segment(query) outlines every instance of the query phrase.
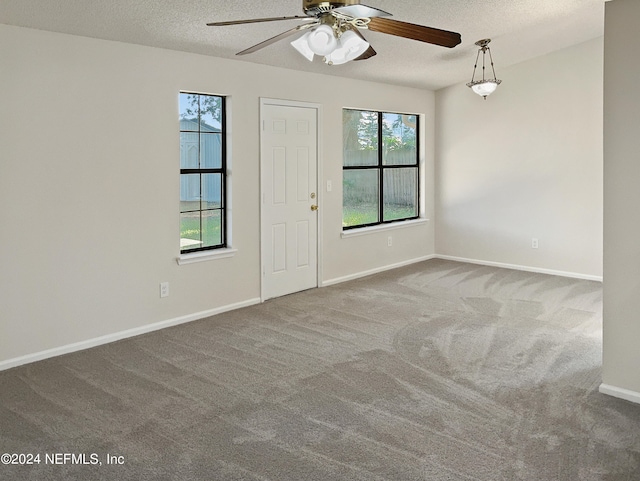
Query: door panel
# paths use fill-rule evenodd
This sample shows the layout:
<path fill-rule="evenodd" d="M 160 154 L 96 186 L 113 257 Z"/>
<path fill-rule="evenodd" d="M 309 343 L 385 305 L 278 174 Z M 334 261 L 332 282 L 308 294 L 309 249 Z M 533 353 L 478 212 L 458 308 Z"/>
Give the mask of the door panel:
<path fill-rule="evenodd" d="M 286 252 L 286 224 L 274 224 L 272 227 L 272 246 L 273 250 L 272 265 L 272 273 L 276 274 L 278 273 L 285 272 L 287 267 L 286 264 L 287 257 Z"/>
<path fill-rule="evenodd" d="M 310 227 L 308 221 L 298 221 L 296 225 L 296 235 L 297 268 L 308 267 L 311 253 L 308 247 L 310 242 Z"/>
<path fill-rule="evenodd" d="M 310 199 L 309 184 L 308 185 L 309 173 L 309 154 L 308 149 L 298 148 L 297 155 L 297 180 L 296 184 L 297 188 L 297 198 L 299 202 L 305 202 Z"/>
<path fill-rule="evenodd" d="M 287 189 L 286 182 L 286 149 L 282 148 L 274 148 L 272 152 L 273 165 L 272 169 L 273 187 L 273 205 L 282 205 L 286 204 L 286 193 Z"/>
<path fill-rule="evenodd" d="M 261 146 L 262 207 L 263 299 L 277 297 L 317 286 L 317 237 L 318 227 L 317 212 L 311 209 L 316 204 L 317 180 L 317 110 L 313 108 L 263 104 L 261 112 L 262 127 Z"/>

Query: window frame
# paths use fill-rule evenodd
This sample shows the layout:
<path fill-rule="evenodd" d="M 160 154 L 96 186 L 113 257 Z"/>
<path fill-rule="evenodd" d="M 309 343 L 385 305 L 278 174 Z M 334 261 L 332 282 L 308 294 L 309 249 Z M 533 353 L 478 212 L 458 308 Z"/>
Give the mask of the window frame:
<path fill-rule="evenodd" d="M 344 165 L 344 152 L 343 155 L 343 182 L 345 171 L 369 170 L 377 172 L 378 186 L 378 221 L 376 222 L 347 226 L 343 224 L 342 228 L 343 232 L 352 230 L 378 226 L 386 226 L 390 224 L 397 224 L 409 221 L 414 221 L 420 218 L 421 212 L 421 205 L 420 174 L 421 170 L 420 149 L 421 148 L 420 141 L 421 134 L 420 125 L 420 115 L 415 113 L 406 113 L 363 109 L 343 108 L 343 110 L 374 113 L 377 115 L 377 165 L 349 166 Z M 412 116 L 416 117 L 416 125 L 415 129 L 416 135 L 416 160 L 415 164 L 384 164 L 384 157 L 383 119 L 385 114 Z M 415 169 L 416 173 L 416 189 L 415 196 L 416 216 L 406 217 L 398 219 L 384 220 L 384 178 L 385 170 L 404 169 Z M 343 204 L 343 223 L 344 221 L 344 202 Z"/>
<path fill-rule="evenodd" d="M 180 256 L 186 256 L 192 254 L 199 254 L 222 249 L 228 248 L 228 200 L 227 195 L 228 191 L 227 180 L 228 182 L 227 163 L 227 97 L 223 95 L 212 94 L 189 91 L 179 91 L 179 99 L 182 94 L 191 95 L 196 95 L 199 97 L 217 97 L 221 100 L 220 127 L 221 157 L 220 167 L 204 168 L 200 167 L 196 168 L 183 168 L 180 164 L 180 180 L 185 175 L 220 174 L 221 178 L 221 189 L 220 198 L 221 204 L 219 208 L 203 208 L 202 203 L 202 180 L 200 180 L 200 209 L 191 211 L 183 211 L 180 207 L 180 215 L 184 212 L 200 212 L 200 231 L 202 234 L 202 213 L 210 211 L 220 211 L 221 232 L 220 243 L 214 245 L 194 248 L 184 248 L 180 247 Z M 200 98 L 198 108 L 199 113 L 198 118 L 198 131 L 178 129 L 180 137 L 184 133 L 198 133 L 198 158 L 200 159 L 202 144 L 202 133 L 200 119 Z"/>

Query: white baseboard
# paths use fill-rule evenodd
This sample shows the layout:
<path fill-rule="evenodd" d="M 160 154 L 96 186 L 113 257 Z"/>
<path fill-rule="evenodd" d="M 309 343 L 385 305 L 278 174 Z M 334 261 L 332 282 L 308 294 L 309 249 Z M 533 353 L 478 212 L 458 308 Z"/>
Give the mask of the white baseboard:
<path fill-rule="evenodd" d="M 437 254 L 432 257 L 440 259 L 488 266 L 504 268 L 537 273 L 553 275 L 564 277 L 602 282 L 604 277 L 578 273 L 570 272 L 548 269 L 519 265 L 488 261 L 465 258 Z"/>
<path fill-rule="evenodd" d="M 434 254 L 422 257 L 413 259 L 373 269 L 356 273 L 341 277 L 328 280 L 322 282 L 321 287 L 325 287 L 360 278 L 386 271 L 397 268 L 432 259 L 436 257 Z"/>
<path fill-rule="evenodd" d="M 635 403 L 640 404 L 640 393 L 602 383 L 599 388 L 600 393 L 608 395 L 625 400 Z"/>
<path fill-rule="evenodd" d="M 6 370 L 26 364 L 54 357 L 79 351 L 158 330 L 190 322 L 233 310 L 261 303 L 260 298 L 255 298 L 209 310 L 195 313 L 184 316 L 138 327 L 91 339 L 74 343 L 51 349 L 15 358 L 0 362 L 0 371 Z"/>

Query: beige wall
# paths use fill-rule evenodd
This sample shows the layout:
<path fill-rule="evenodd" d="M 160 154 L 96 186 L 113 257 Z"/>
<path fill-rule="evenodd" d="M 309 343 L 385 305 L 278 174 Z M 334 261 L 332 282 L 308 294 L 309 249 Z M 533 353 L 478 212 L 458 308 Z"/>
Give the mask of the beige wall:
<path fill-rule="evenodd" d="M 640 48 L 640 37 L 637 32 L 637 25 L 640 18 L 640 3 L 636 0 L 614 0 L 606 4 L 605 36 L 604 131 L 605 180 L 604 185 L 605 238 L 604 277 L 604 323 L 603 392 L 640 402 L 640 300 L 640 93 L 637 88 L 640 83 L 640 66 L 637 61 Z"/>
<path fill-rule="evenodd" d="M 228 60 L 0 25 L 0 330 L 0 368 L 138 332 L 163 322 L 177 322 L 231 307 L 256 302 L 260 297 L 259 194 L 259 100 L 262 96 L 322 104 L 321 186 L 332 180 L 333 192 L 320 191 L 323 283 L 426 257 L 434 252 L 433 222 L 393 231 L 394 247 L 386 247 L 386 231 L 348 239 L 341 239 L 342 107 L 423 113 L 426 217 L 433 216 L 433 186 L 434 92 L 315 75 Z M 177 95 L 180 89 L 231 96 L 232 245 L 239 250 L 233 258 L 178 266 L 179 137 Z M 159 282 L 170 282 L 170 297 L 159 299 Z"/>
<path fill-rule="evenodd" d="M 597 39 L 507 68 L 500 68 L 500 40 L 493 42 L 492 49 L 498 76 L 503 82 L 496 92 L 485 101 L 462 84 L 438 91 L 436 97 L 436 252 L 441 255 L 597 279 L 602 277 L 602 168 L 602 73 L 603 39 Z M 532 238 L 538 238 L 540 248 L 532 249 Z"/>

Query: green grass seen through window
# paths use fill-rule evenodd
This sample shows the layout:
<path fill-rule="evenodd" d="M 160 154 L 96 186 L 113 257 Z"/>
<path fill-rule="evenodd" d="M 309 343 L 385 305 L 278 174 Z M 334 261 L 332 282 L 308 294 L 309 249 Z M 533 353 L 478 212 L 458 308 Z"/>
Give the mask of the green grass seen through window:
<path fill-rule="evenodd" d="M 343 227 L 351 227 L 361 225 L 373 224 L 378 222 L 378 206 L 375 204 L 361 204 L 359 205 L 343 206 Z M 387 205 L 385 208 L 385 221 L 408 218 L 417 216 L 412 206 L 393 205 Z"/>

